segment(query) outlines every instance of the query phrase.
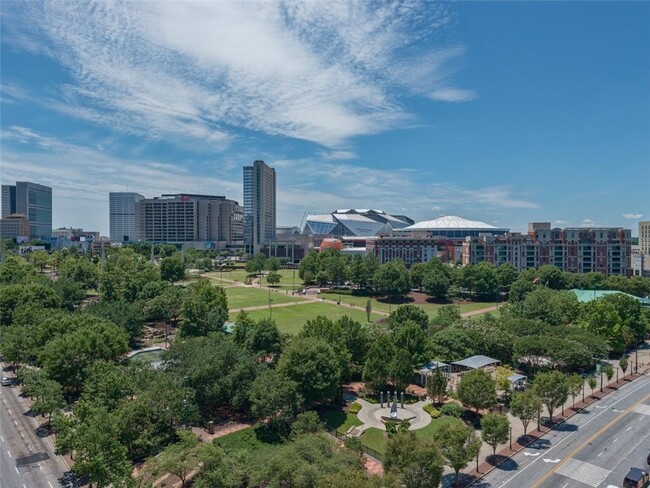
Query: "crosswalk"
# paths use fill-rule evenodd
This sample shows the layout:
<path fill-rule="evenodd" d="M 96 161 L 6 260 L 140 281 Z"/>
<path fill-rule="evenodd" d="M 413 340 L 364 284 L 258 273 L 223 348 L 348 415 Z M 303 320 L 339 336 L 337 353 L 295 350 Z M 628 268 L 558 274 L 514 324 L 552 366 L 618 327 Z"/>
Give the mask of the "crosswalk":
<path fill-rule="evenodd" d="M 607 478 L 611 471 L 589 463 L 571 458 L 556 470 L 556 473 L 586 484 L 595 488 L 597 487 Z"/>
<path fill-rule="evenodd" d="M 650 405 L 644 404 L 639 404 L 634 410 L 634 412 L 644 415 L 650 416 Z"/>

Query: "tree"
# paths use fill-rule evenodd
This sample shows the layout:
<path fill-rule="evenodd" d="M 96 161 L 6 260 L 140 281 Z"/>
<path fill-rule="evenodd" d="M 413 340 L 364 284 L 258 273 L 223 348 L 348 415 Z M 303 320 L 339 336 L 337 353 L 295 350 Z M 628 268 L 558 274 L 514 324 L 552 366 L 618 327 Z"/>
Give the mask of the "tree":
<path fill-rule="evenodd" d="M 481 420 L 482 436 L 483 441 L 484 441 L 493 448 L 493 455 L 495 455 L 497 446 L 508 441 L 510 424 L 507 417 L 504 415 L 486 413 Z"/>
<path fill-rule="evenodd" d="M 62 307 L 70 311 L 74 311 L 77 306 L 83 301 L 86 296 L 86 293 L 81 284 L 75 282 L 68 278 L 62 278 L 62 277 L 53 282 L 53 288 L 60 297 Z"/>
<path fill-rule="evenodd" d="M 595 377 L 594 376 L 590 376 L 588 379 L 588 383 L 590 387 L 592 393 L 593 395 L 593 392 L 597 386 L 597 381 Z"/>
<path fill-rule="evenodd" d="M 454 305 L 444 305 L 438 309 L 436 318 L 435 319 L 439 325 L 448 326 L 460 321 L 462 319 L 460 310 L 458 306 Z"/>
<path fill-rule="evenodd" d="M 425 333 L 418 324 L 410 321 L 406 323 L 393 334 L 394 338 L 394 345 L 398 348 L 407 350 L 411 359 L 411 367 L 414 368 L 426 362 L 429 358 L 427 349 L 428 339 Z"/>
<path fill-rule="evenodd" d="M 267 282 L 268 284 L 273 286 L 278 284 L 281 280 L 281 276 L 279 273 L 275 272 L 270 272 L 266 277 Z"/>
<path fill-rule="evenodd" d="M 367 299 L 367 300 L 365 309 L 367 317 L 367 322 L 370 322 L 372 311 L 372 302 L 370 298 Z"/>
<path fill-rule="evenodd" d="M 341 377 L 339 361 L 334 351 L 324 340 L 310 337 L 299 337 L 292 341 L 283 353 L 278 364 L 278 371 L 296 383 L 298 394 L 303 398 L 305 405 L 309 407 L 318 402 L 329 400 L 335 395 Z"/>
<path fill-rule="evenodd" d="M 414 432 L 400 432 L 388 439 L 384 466 L 387 474 L 396 476 L 400 482 L 400 486 L 407 488 L 427 488 L 438 487 L 441 481 L 443 472 L 443 460 L 437 445 L 417 437 Z"/>
<path fill-rule="evenodd" d="M 59 275 L 64 278 L 69 279 L 80 284 L 86 289 L 96 289 L 99 283 L 99 271 L 98 266 L 87 259 L 83 257 L 79 258 L 75 257 L 67 257 L 61 264 L 59 268 Z"/>
<path fill-rule="evenodd" d="M 509 290 L 511 286 L 517 279 L 518 274 L 515 268 L 511 264 L 507 263 L 504 263 L 497 267 L 496 271 L 497 275 L 497 280 L 500 288 L 505 291 Z"/>
<path fill-rule="evenodd" d="M 185 277 L 185 267 L 181 261 L 178 257 L 172 256 L 174 257 L 166 257 L 162 259 L 160 266 L 160 274 L 162 280 L 168 281 L 172 284 L 177 281 L 182 281 Z"/>
<path fill-rule="evenodd" d="M 567 377 L 567 381 L 569 393 L 573 400 L 573 405 L 575 405 L 575 399 L 580 393 L 583 389 L 584 382 L 581 376 L 577 374 L 573 374 Z"/>
<path fill-rule="evenodd" d="M 429 270 L 429 267 L 427 263 L 414 263 L 410 269 L 410 273 L 412 284 L 415 288 L 422 289 L 425 276 Z"/>
<path fill-rule="evenodd" d="M 450 283 L 447 275 L 442 267 L 434 267 L 426 272 L 422 281 L 422 285 L 427 295 L 431 296 L 438 299 L 442 299 L 446 298 Z"/>
<path fill-rule="evenodd" d="M 349 369 L 351 356 L 347 349 L 341 324 L 338 322 L 334 322 L 323 316 L 319 316 L 306 322 L 300 334 L 300 337 L 310 337 L 323 339 L 332 349 L 339 361 L 339 369 L 343 379 L 349 377 Z"/>
<path fill-rule="evenodd" d="M 48 414 L 48 421 L 50 421 L 53 413 L 61 409 L 65 406 L 65 401 L 63 397 L 61 385 L 55 381 L 49 379 L 45 379 L 38 385 L 35 397 L 35 401 L 32 405 L 31 410 L 35 413 L 41 415 Z"/>
<path fill-rule="evenodd" d="M 449 425 L 444 425 L 434 433 L 433 439 L 438 445 L 447 465 L 451 467 L 455 472 L 456 476 L 456 485 L 459 486 L 459 471 L 467 467 L 470 461 L 476 457 L 481 447 L 481 441 L 475 433 L 473 428 L 463 423 L 456 423 Z"/>
<path fill-rule="evenodd" d="M 555 266 L 549 265 L 545 265 L 540 267 L 537 271 L 538 276 L 542 284 L 543 285 L 548 288 L 557 290 L 561 290 L 566 288 L 566 284 L 565 277 L 561 270 Z"/>
<path fill-rule="evenodd" d="M 130 343 L 135 344 L 143 335 L 145 322 L 141 303 L 130 303 L 120 300 L 111 301 L 101 300 L 92 303 L 82 309 L 83 313 L 85 313 L 108 320 L 120 327 L 127 333 Z"/>
<path fill-rule="evenodd" d="M 253 324 L 249 330 L 244 344 L 249 351 L 259 358 L 265 358 L 271 355 L 279 354 L 281 350 L 281 342 L 280 333 L 274 320 L 269 318 L 264 318 Z"/>
<path fill-rule="evenodd" d="M 208 279 L 202 279 L 189 285 L 181 307 L 180 335 L 183 337 L 202 336 L 214 331 L 221 331 L 228 316 L 228 308 L 226 294 L 222 287 L 214 287 Z"/>
<path fill-rule="evenodd" d="M 390 377 L 390 364 L 395 353 L 395 348 L 390 338 L 386 333 L 378 336 L 368 352 L 363 371 L 362 378 L 368 388 L 375 391 L 385 387 Z"/>
<path fill-rule="evenodd" d="M 323 424 L 315 411 L 307 411 L 297 415 L 295 420 L 292 425 L 291 432 L 292 437 L 296 437 L 305 434 L 311 434 L 321 432 L 323 429 Z"/>
<path fill-rule="evenodd" d="M 496 369 L 495 382 L 497 390 L 502 391 L 505 397 L 507 398 L 511 392 L 512 387 L 512 383 L 510 382 L 510 378 L 513 373 L 512 367 L 507 366 L 498 366 Z"/>
<path fill-rule="evenodd" d="M 624 355 L 624 356 L 621 357 L 619 361 L 619 365 L 624 375 L 625 375 L 628 365 L 628 357 Z"/>
<path fill-rule="evenodd" d="M 406 295 L 411 289 L 411 282 L 409 274 L 403 262 L 398 258 L 387 263 L 380 265 L 373 277 L 373 284 L 375 292 L 379 295 L 387 296 L 390 299 Z"/>
<path fill-rule="evenodd" d="M 539 396 L 543 403 L 547 408 L 551 423 L 553 419 L 553 414 L 556 408 L 564 404 L 568 397 L 569 393 L 569 388 L 566 376 L 562 373 L 558 371 L 551 371 L 538 373 L 533 383 L 533 390 L 537 396 Z"/>
<path fill-rule="evenodd" d="M 441 368 L 436 368 L 429 376 L 427 382 L 427 391 L 428 395 L 432 398 L 434 402 L 441 404 L 444 400 L 444 398 L 447 392 L 448 380 L 446 376 L 443 372 Z"/>
<path fill-rule="evenodd" d="M 521 278 L 521 275 L 519 279 L 518 279 L 511 285 L 509 295 L 509 302 L 512 304 L 516 304 L 522 302 L 530 292 L 534 291 L 536 287 L 532 282 Z"/>
<path fill-rule="evenodd" d="M 605 374 L 609 383 L 614 375 L 615 372 L 614 369 L 611 364 L 608 364 L 603 367 L 603 371 Z"/>
<path fill-rule="evenodd" d="M 280 269 L 281 265 L 280 260 L 276 257 L 270 257 L 264 261 L 264 269 L 265 269 L 272 272 L 276 272 Z"/>
<path fill-rule="evenodd" d="M 178 477 L 181 481 L 181 488 L 187 487 L 188 476 L 192 471 L 198 467 L 201 460 L 199 454 L 201 446 L 196 436 L 190 431 L 180 430 L 178 432 L 179 442 L 168 446 L 157 456 L 151 459 L 151 471 L 158 475 L 166 473 L 170 473 Z"/>
<path fill-rule="evenodd" d="M 337 322 L 342 334 L 343 342 L 350 356 L 352 374 L 361 373 L 368 352 L 370 340 L 367 328 L 360 323 L 345 316 L 340 319 Z"/>
<path fill-rule="evenodd" d="M 486 261 L 483 261 L 476 265 L 472 277 L 472 281 L 473 289 L 476 294 L 477 298 L 485 300 L 492 300 L 499 294 L 499 285 L 496 271 L 493 264 Z"/>
<path fill-rule="evenodd" d="M 457 361 L 463 358 L 469 357 L 475 354 L 478 346 L 469 331 L 462 329 L 458 327 L 452 326 L 435 333 L 431 339 L 431 351 L 433 356 L 447 362 L 453 361 Z"/>
<path fill-rule="evenodd" d="M 464 405 L 474 408 L 478 414 L 479 409 L 486 409 L 492 406 L 496 403 L 496 386 L 490 375 L 482 369 L 476 369 L 468 372 L 462 377 L 458 387 L 458 398 Z"/>
<path fill-rule="evenodd" d="M 531 390 L 527 390 L 523 392 L 514 392 L 511 402 L 511 414 L 521 420 L 524 428 L 524 435 L 526 435 L 527 429 L 530 422 L 535 419 L 542 407 L 542 400 Z"/>
<path fill-rule="evenodd" d="M 410 322 L 418 324 L 423 331 L 427 331 L 429 324 L 429 319 L 427 313 L 422 308 L 410 304 L 406 305 L 401 305 L 397 307 L 397 309 L 390 314 L 388 320 L 389 327 L 394 330 L 398 330 L 403 325 Z"/>
<path fill-rule="evenodd" d="M 298 411 L 301 401 L 296 389 L 296 384 L 275 370 L 266 370 L 259 375 L 253 382 L 250 390 L 251 412 L 258 421 L 268 420 L 272 422 L 277 420 L 293 418 Z"/>
<path fill-rule="evenodd" d="M 399 391 L 404 391 L 409 384 L 413 375 L 413 369 L 411 355 L 406 349 L 397 348 L 390 364 L 390 379 L 397 389 Z"/>

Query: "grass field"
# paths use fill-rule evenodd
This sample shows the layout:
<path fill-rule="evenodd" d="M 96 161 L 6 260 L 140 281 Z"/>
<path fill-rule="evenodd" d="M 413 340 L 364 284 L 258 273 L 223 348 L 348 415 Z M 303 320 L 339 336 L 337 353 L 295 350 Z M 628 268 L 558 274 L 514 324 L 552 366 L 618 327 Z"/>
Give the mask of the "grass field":
<path fill-rule="evenodd" d="M 266 288 L 258 289 L 260 288 L 237 286 L 225 287 L 228 300 L 228 307 L 231 312 L 239 311 L 242 308 L 268 305 L 269 301 L 269 290 Z M 271 291 L 272 304 L 307 301 L 299 296 L 293 296 L 284 292 L 279 292 Z"/>
<path fill-rule="evenodd" d="M 460 302 L 461 313 L 469 312 L 495 306 L 494 302 Z M 360 296 L 340 295 L 341 303 L 348 304 L 361 307 L 365 309 L 368 297 Z M 371 298 L 372 311 L 389 313 L 389 309 L 394 311 L 400 304 L 389 304 L 384 301 L 380 301 L 375 298 Z M 417 306 L 426 311 L 430 318 L 437 315 L 438 311 L 444 304 L 432 303 L 413 303 Z M 318 295 L 327 300 L 338 301 L 339 295 L 335 293 L 328 293 Z"/>
<path fill-rule="evenodd" d="M 345 433 L 350 427 L 362 425 L 362 423 L 355 414 L 346 413 L 340 410 L 328 411 L 323 414 L 323 420 L 331 429 L 335 429 L 340 433 Z"/>
<path fill-rule="evenodd" d="M 386 454 L 387 440 L 384 431 L 376 428 L 368 428 L 360 438 L 362 444 L 376 451 L 382 456 Z M 443 416 L 437 419 L 433 419 L 429 425 L 421 429 L 414 431 L 417 437 L 430 439 L 435 431 L 446 425 L 450 425 L 463 422 L 460 419 L 448 416 Z"/>
<path fill-rule="evenodd" d="M 234 455 L 239 452 L 252 453 L 256 454 L 253 456 L 247 456 L 247 460 L 259 466 L 264 465 L 271 457 L 278 445 L 266 442 L 259 436 L 259 428 L 251 427 L 227 435 L 214 440 L 213 443 L 221 447 L 230 455 Z"/>
<path fill-rule="evenodd" d="M 245 282 L 248 275 L 244 269 L 239 268 L 234 270 L 221 272 L 217 271 L 206 273 L 205 275 L 212 279 L 217 283 L 220 283 L 222 277 L 226 286 L 230 282 Z M 295 271 L 295 281 L 293 270 L 287 269 L 282 269 L 277 271 L 281 278 L 281 282 L 274 288 L 279 288 L 285 290 L 299 289 L 304 286 L 302 281 L 298 275 L 298 270 Z M 261 276 L 263 286 L 267 285 L 265 277 Z"/>
<path fill-rule="evenodd" d="M 286 332 L 292 334 L 296 334 L 301 331 L 306 321 L 314 318 L 319 315 L 323 315 L 332 320 L 336 320 L 344 316 L 347 316 L 362 323 L 367 323 L 367 318 L 365 312 L 351 308 L 323 302 L 305 301 L 305 304 L 273 308 L 272 317 L 276 322 L 281 332 Z M 258 320 L 269 316 L 269 310 L 257 310 L 248 312 L 249 317 L 254 320 Z M 383 317 L 377 314 L 371 314 L 371 320 L 377 320 Z"/>

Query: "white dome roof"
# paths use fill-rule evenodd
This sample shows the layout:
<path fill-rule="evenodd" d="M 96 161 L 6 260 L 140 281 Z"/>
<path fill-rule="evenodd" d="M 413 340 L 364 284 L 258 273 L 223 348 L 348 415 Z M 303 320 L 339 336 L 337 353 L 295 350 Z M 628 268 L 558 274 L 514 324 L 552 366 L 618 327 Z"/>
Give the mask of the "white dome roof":
<path fill-rule="evenodd" d="M 476 229 L 493 230 L 498 228 L 484 222 L 467 220 L 457 216 L 444 216 L 437 219 L 418 222 L 408 227 L 401 229 L 402 231 L 419 230 L 447 229 L 462 230 Z"/>

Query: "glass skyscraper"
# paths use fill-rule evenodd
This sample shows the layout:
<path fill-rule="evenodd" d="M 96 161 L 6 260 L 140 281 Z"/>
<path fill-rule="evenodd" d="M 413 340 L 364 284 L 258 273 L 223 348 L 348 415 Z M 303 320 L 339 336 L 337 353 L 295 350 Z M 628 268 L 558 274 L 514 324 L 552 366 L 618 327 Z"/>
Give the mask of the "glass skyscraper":
<path fill-rule="evenodd" d="M 263 161 L 255 160 L 252 166 L 244 166 L 243 171 L 244 232 L 244 239 L 247 253 L 257 253 L 263 243 L 269 243 L 275 241 L 276 219 L 276 171 Z"/>
<path fill-rule="evenodd" d="M 30 239 L 49 239 L 52 234 L 52 188 L 35 183 L 23 181 L 19 181 L 14 185 L 2 185 L 2 218 L 6 218 L 15 214 L 24 215 L 29 221 Z"/>
<path fill-rule="evenodd" d="M 138 193 L 130 192 L 111 192 L 109 195 L 109 220 L 110 240 L 113 242 L 129 242 L 135 240 L 135 203 L 144 199 L 144 196 Z"/>

